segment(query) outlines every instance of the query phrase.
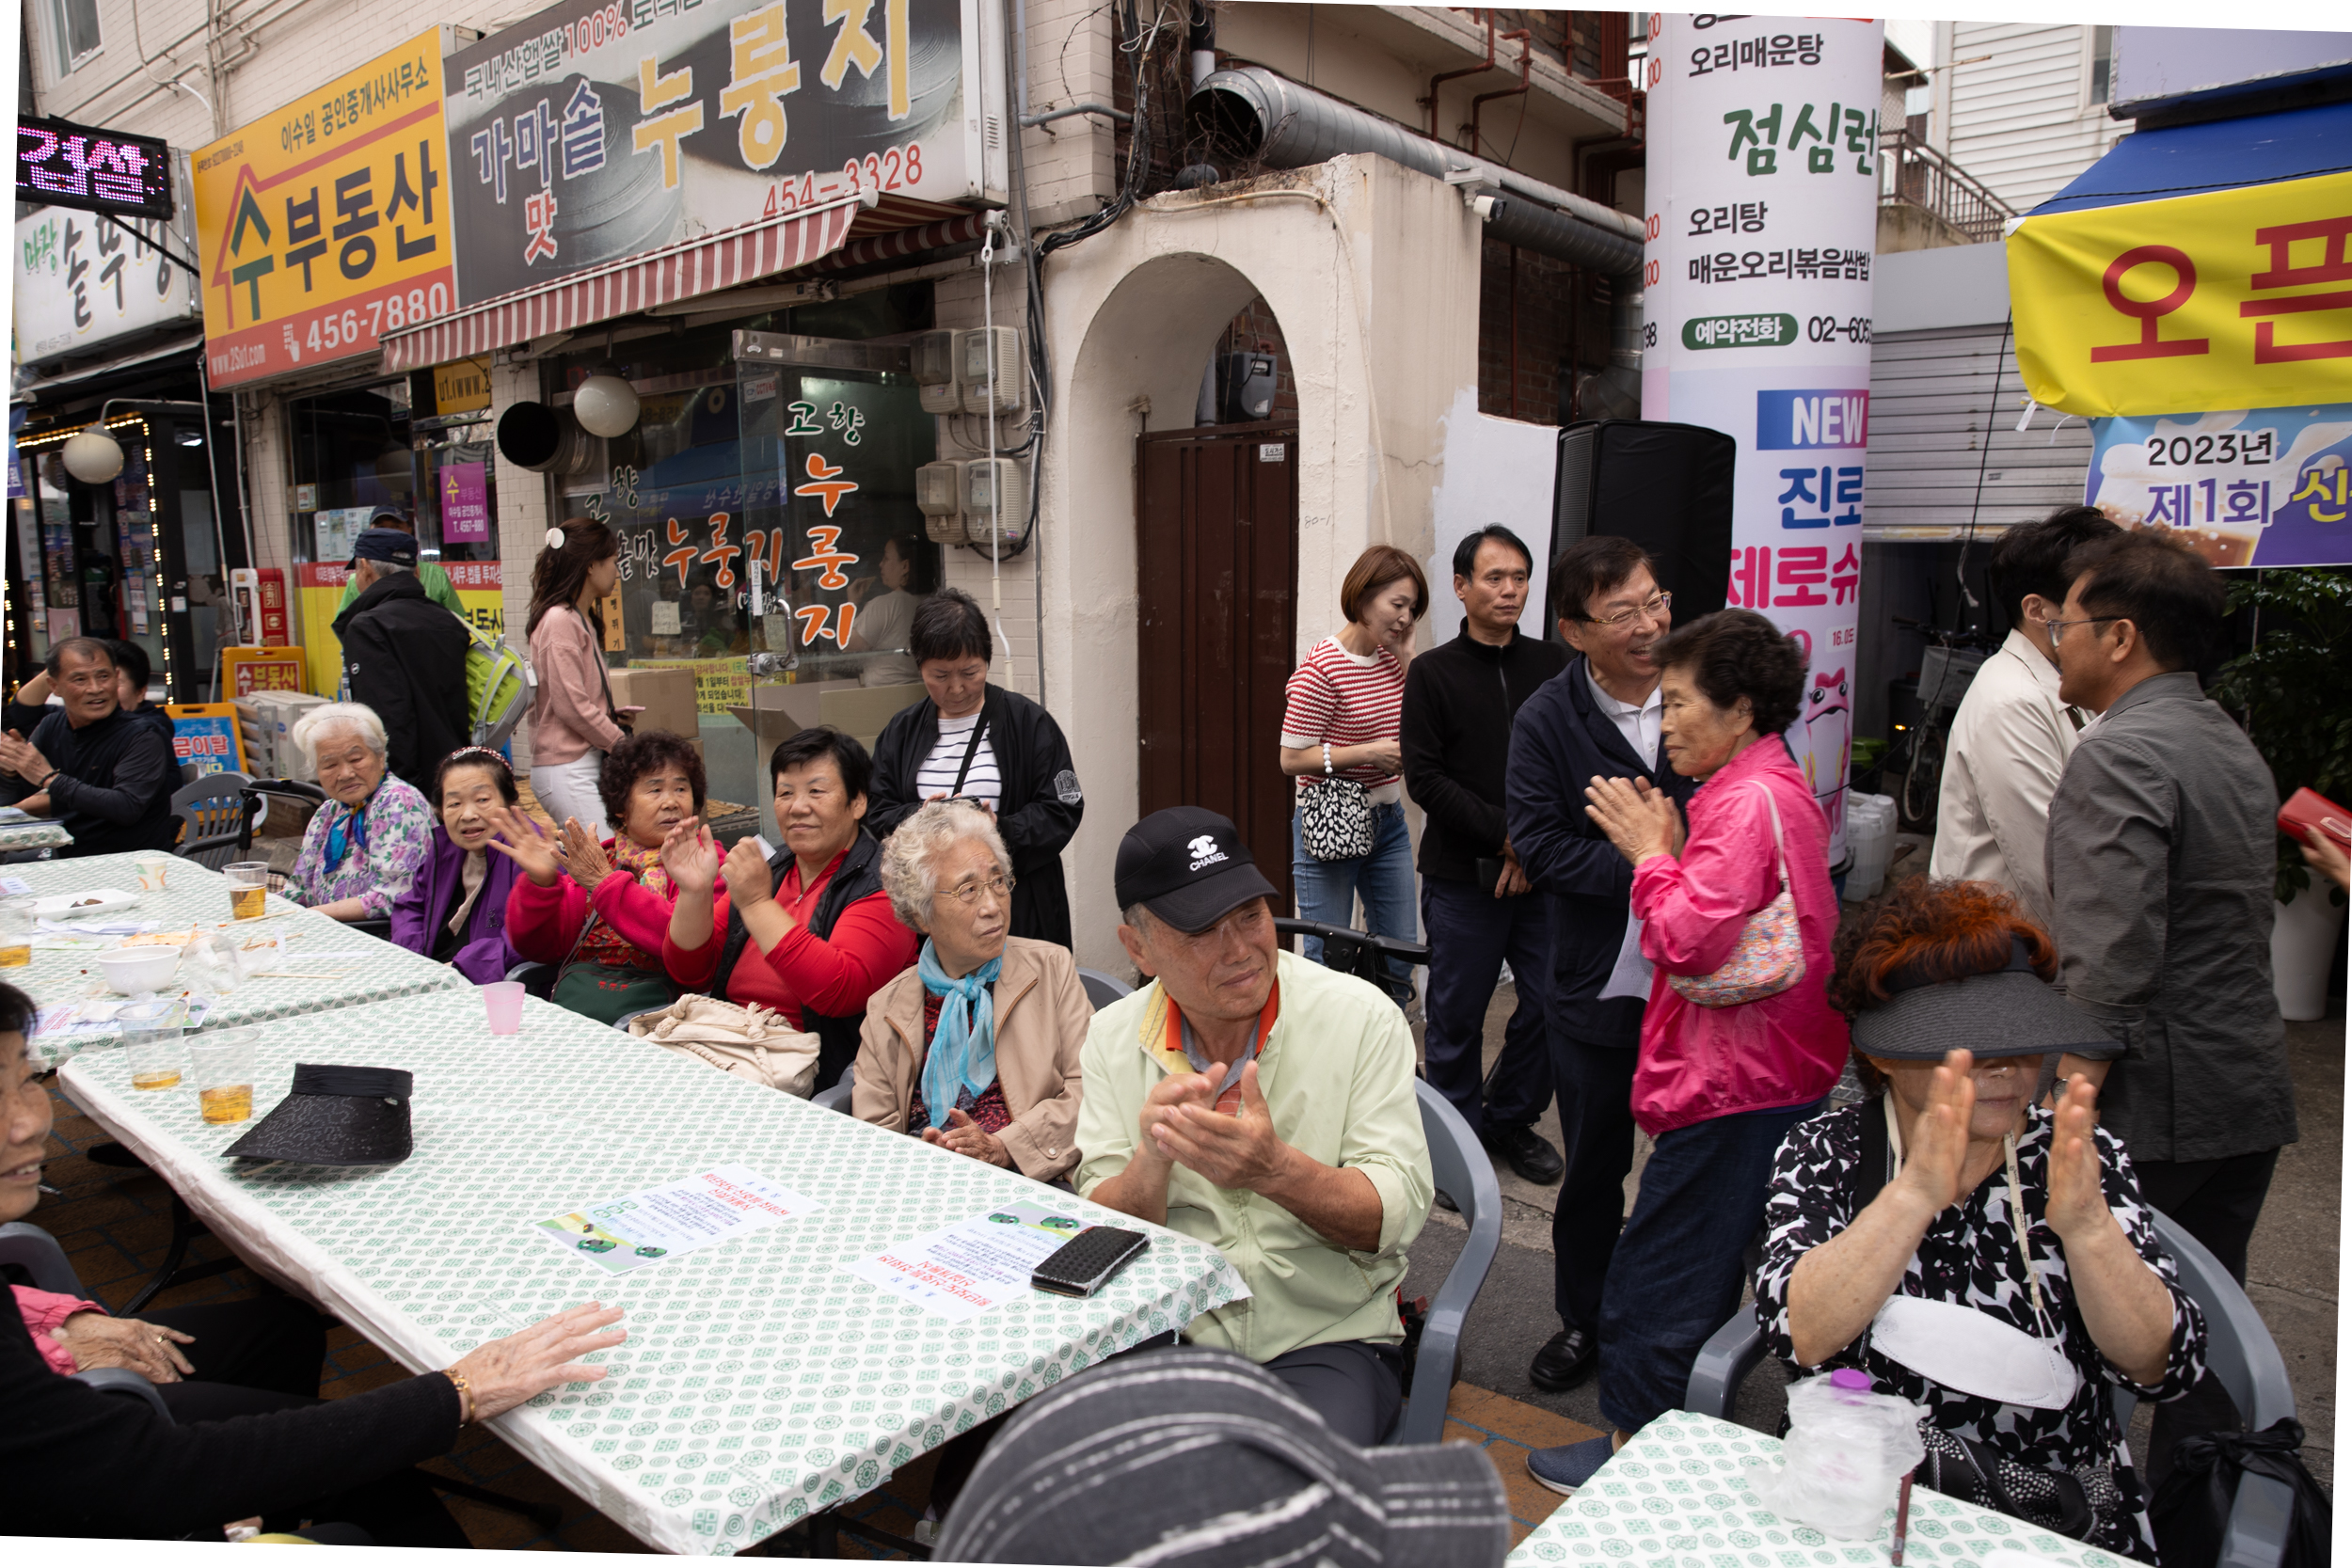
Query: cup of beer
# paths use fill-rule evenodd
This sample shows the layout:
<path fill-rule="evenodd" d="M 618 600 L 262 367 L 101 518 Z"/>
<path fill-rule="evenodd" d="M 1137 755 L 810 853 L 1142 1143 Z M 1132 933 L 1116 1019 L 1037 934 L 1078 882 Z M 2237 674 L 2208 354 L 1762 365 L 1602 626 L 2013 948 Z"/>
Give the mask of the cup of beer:
<path fill-rule="evenodd" d="M 260 919 L 264 913 L 269 865 L 267 862 L 230 863 L 223 868 L 231 884 L 232 917 L 237 920 Z"/>
<path fill-rule="evenodd" d="M 31 963 L 31 943 L 36 923 L 30 897 L 0 900 L 0 969 L 21 967 Z"/>
<path fill-rule="evenodd" d="M 230 1028 L 202 1033 L 187 1042 L 188 1056 L 199 1095 L 202 1117 L 207 1123 L 231 1123 L 250 1118 L 252 1110 L 256 1032 L 249 1028 Z"/>
<path fill-rule="evenodd" d="M 118 1015 L 129 1061 L 133 1088 L 139 1090 L 164 1090 L 180 1085 L 183 1073 L 183 1033 L 175 1002 L 158 1002 L 125 1006 Z"/>

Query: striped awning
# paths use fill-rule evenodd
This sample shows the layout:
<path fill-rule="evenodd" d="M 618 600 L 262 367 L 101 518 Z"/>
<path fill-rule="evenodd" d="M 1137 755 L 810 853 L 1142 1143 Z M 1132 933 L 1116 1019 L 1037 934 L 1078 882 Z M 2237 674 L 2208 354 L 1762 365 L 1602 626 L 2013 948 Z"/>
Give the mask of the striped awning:
<path fill-rule="evenodd" d="M 841 247 L 861 210 L 861 198 L 854 195 L 773 220 L 633 257 L 481 303 L 411 330 L 381 337 L 384 371 L 398 373 L 478 356 L 539 337 L 572 330 L 664 304 L 709 293 L 815 262 Z"/>

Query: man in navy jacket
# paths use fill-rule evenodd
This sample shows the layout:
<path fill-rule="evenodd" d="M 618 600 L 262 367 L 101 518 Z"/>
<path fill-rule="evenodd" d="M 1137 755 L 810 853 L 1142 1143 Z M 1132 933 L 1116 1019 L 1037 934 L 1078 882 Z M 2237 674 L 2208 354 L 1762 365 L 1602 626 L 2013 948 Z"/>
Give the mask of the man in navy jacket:
<path fill-rule="evenodd" d="M 1650 557 L 1629 539 L 1594 535 L 1567 548 L 1550 569 L 1550 587 L 1561 636 L 1579 656 L 1525 702 L 1515 721 L 1505 785 L 1505 816 L 1511 843 L 1527 879 L 1550 900 L 1553 967 L 1549 1034 L 1566 1167 L 1554 1210 L 1555 1304 L 1564 1326 L 1534 1355 L 1529 1379 L 1543 1390 L 1561 1391 L 1590 1374 L 1597 1360 L 1597 1326 L 1605 1275 L 1624 1219 L 1623 1183 L 1630 1168 L 1635 1132 L 1629 1099 L 1650 979 L 1629 908 L 1631 867 L 1586 815 L 1584 789 L 1595 776 L 1646 778 L 1681 806 L 1696 785 L 1661 765 L 1660 676 L 1649 651 L 1671 626 L 1671 595 L 1660 589 Z"/>

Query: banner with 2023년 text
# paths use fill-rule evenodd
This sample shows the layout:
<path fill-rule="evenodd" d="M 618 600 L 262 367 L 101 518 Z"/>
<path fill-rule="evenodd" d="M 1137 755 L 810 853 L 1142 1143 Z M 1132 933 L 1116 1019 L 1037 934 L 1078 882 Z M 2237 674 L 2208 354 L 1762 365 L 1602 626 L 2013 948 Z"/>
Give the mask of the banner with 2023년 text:
<path fill-rule="evenodd" d="M 2086 500 L 2126 527 L 2165 527 L 2178 531 L 2216 565 L 2272 567 L 2352 564 L 2352 403 L 2184 415 L 2093 420 L 2094 450 L 2086 483 Z"/>
<path fill-rule="evenodd" d="M 1716 428 L 1738 441 L 1728 603 L 1763 612 L 1806 649 L 1811 679 L 1788 742 L 1831 825 L 1831 861 L 1842 859 L 1861 563 L 1864 457 L 1867 439 L 1883 26 L 1872 21 L 1654 14 L 1648 63 L 1649 202 L 1645 276 L 1644 418 Z"/>
<path fill-rule="evenodd" d="M 2336 173 L 2151 201 L 2028 216 L 2010 234 L 2006 249 L 2019 366 L 2028 392 L 2043 405 L 2083 417 L 2198 415 L 2212 410 L 2280 408 L 2345 401 L 2352 388 L 2352 173 Z"/>
<path fill-rule="evenodd" d="M 436 27 L 197 151 L 193 178 L 209 377 L 216 388 L 374 351 L 379 336 L 447 313 L 454 305 L 449 193 L 442 127 L 441 30 Z"/>

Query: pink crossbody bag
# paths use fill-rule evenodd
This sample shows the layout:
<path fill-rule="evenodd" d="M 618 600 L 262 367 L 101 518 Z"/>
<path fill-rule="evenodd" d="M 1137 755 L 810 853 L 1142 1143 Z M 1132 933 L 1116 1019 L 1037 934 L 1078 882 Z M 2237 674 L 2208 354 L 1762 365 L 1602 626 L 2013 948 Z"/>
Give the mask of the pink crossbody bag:
<path fill-rule="evenodd" d="M 1804 977 L 1805 966 L 1798 917 L 1793 902 L 1777 803 L 1770 788 L 1760 781 L 1750 781 L 1763 790 L 1772 814 L 1779 887 L 1772 902 L 1749 914 L 1730 957 L 1715 972 L 1703 975 L 1668 975 L 1669 984 L 1677 993 L 1696 1006 L 1724 1007 L 1759 1000 L 1790 989 Z"/>

